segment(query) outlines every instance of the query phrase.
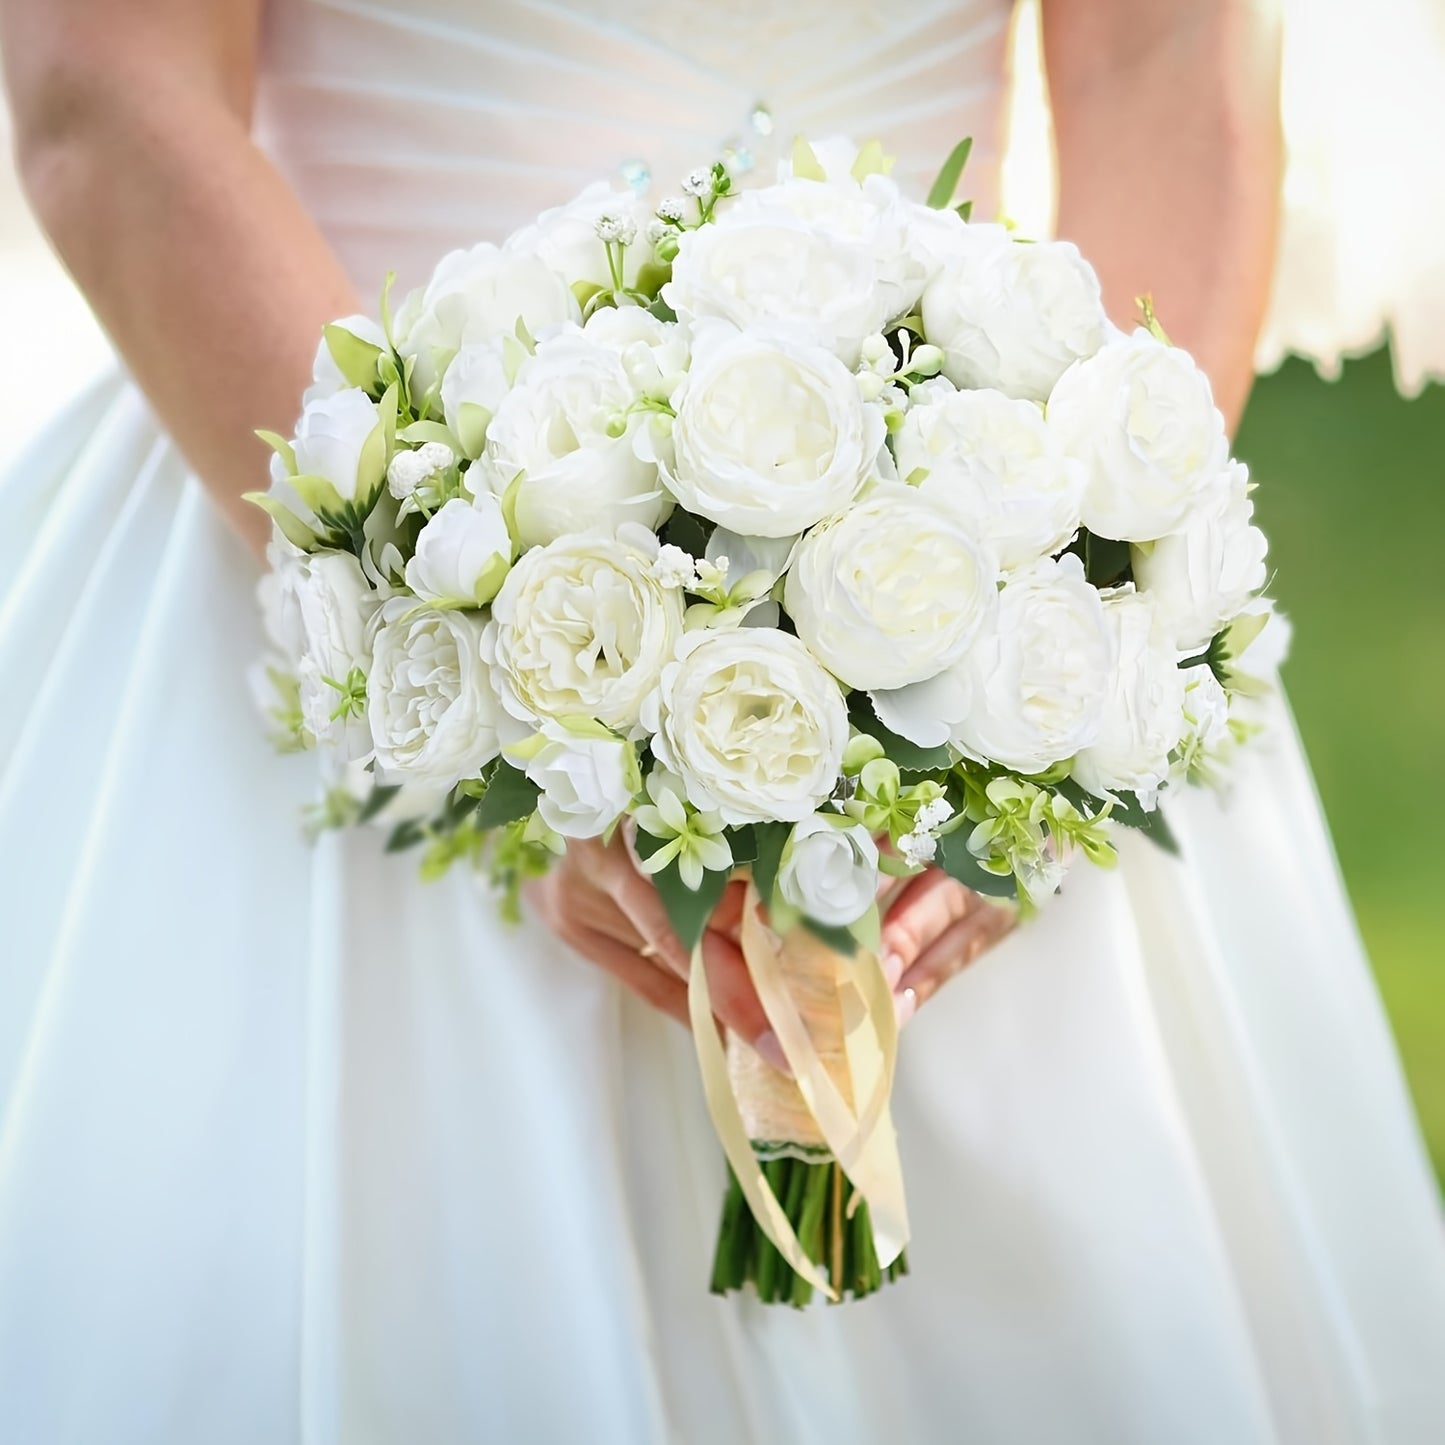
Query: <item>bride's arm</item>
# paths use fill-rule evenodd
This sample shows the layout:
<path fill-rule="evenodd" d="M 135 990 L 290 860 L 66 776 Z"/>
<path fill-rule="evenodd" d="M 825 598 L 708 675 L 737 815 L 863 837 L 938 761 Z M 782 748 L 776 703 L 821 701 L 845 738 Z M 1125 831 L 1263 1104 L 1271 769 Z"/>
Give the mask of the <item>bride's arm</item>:
<path fill-rule="evenodd" d="M 323 323 L 356 308 L 343 268 L 289 189 L 248 135 L 260 0 L 0 0 L 0 28 L 20 176 L 41 223 L 163 422 L 233 525 L 257 548 L 263 545 L 270 523 L 240 495 L 265 483 L 267 453 L 252 432 L 260 424 L 289 433 Z"/>
<path fill-rule="evenodd" d="M 1207 372 L 1231 428 L 1242 410 L 1253 376 L 1252 357 L 1272 275 L 1281 173 L 1278 15 L 1273 0 L 1042 0 L 1044 47 L 1057 136 L 1060 182 L 1058 234 L 1075 241 L 1100 272 L 1107 304 L 1120 325 L 1137 315 L 1134 298 L 1148 291 L 1171 338 L 1192 352 Z"/>

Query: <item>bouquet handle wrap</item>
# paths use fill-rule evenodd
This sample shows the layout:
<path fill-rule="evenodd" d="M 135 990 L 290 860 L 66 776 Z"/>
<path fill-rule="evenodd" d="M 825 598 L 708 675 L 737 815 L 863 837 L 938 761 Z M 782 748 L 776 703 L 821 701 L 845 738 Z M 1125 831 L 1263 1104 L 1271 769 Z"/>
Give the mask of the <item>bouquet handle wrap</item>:
<path fill-rule="evenodd" d="M 810 1257 L 757 1158 L 757 1144 L 780 1153 L 825 1147 L 852 1185 L 847 1205 L 849 1217 L 865 1203 L 878 1264 L 886 1269 L 901 1257 L 909 1232 L 900 1161 L 889 1104 L 896 1056 L 897 1030 L 891 995 L 876 954 L 862 947 L 850 956 L 837 953 L 800 926 L 780 937 L 761 920 L 758 896 L 750 882 L 743 916 L 740 947 L 767 1017 L 793 1073 L 791 1080 L 765 1064 L 742 1042 L 731 1038 L 725 1048 L 714 1022 L 700 945 L 694 952 L 689 979 L 690 1015 L 709 1111 L 737 1183 L 757 1225 L 795 1273 L 835 1301 L 841 1294 L 823 1263 Z"/>

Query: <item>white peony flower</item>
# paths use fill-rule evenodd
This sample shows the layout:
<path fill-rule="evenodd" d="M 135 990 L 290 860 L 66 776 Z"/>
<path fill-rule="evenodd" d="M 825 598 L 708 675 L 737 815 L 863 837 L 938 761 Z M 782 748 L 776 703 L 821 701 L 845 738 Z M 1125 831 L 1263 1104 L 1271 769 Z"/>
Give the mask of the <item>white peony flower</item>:
<path fill-rule="evenodd" d="M 587 728 L 546 722 L 537 736 L 519 747 L 505 749 L 509 758 L 523 766 L 526 776 L 541 789 L 537 808 L 547 826 L 564 837 L 589 838 L 602 836 L 624 812 L 642 786 L 634 747 L 603 727 Z"/>
<path fill-rule="evenodd" d="M 303 408 L 353 386 L 337 364 L 327 338 L 323 335 L 313 361 L 312 383 L 303 394 L 302 401 Z M 364 315 L 354 314 L 336 320 L 333 325 L 364 343 L 384 351 L 389 347 L 384 331 L 377 321 Z"/>
<path fill-rule="evenodd" d="M 1160 625 L 1152 599 L 1131 589 L 1119 589 L 1103 605 L 1115 646 L 1117 664 L 1109 679 L 1099 735 L 1079 751 L 1073 762 L 1072 775 L 1085 789 L 1099 797 L 1119 789 L 1139 793 L 1144 807 L 1152 807 L 1156 792 L 1169 776 L 1171 752 L 1178 746 L 1186 728 L 1184 713 L 1184 682 L 1176 651 Z"/>
<path fill-rule="evenodd" d="M 1098 350 L 1106 338 L 1106 320 L 1097 276 L 1069 242 L 1018 242 L 1001 225 L 965 225 L 954 231 L 947 259 L 922 294 L 920 307 L 926 339 L 944 350 L 944 374 L 959 387 L 998 389 L 1013 397 L 1044 402 L 1067 367 Z"/>
<path fill-rule="evenodd" d="M 502 247 L 506 253 L 538 256 L 550 269 L 572 282 L 580 281 L 610 291 L 614 285 L 605 247 L 597 228 L 599 220 L 610 217 L 619 223 L 616 239 L 630 227 L 634 236 L 648 214 L 646 205 L 632 190 L 615 189 L 605 181 L 593 182 L 566 204 L 544 211 L 537 220 L 509 236 Z M 633 285 L 641 264 L 648 258 L 644 247 L 629 246 L 624 255 L 624 282 Z"/>
<path fill-rule="evenodd" d="M 514 388 L 501 403 L 488 428 L 483 466 L 468 473 L 469 480 L 486 476 L 499 496 L 506 497 L 518 542 L 525 547 L 542 545 L 564 535 L 585 531 L 612 532 L 628 521 L 655 529 L 671 511 L 674 502 L 659 482 L 657 463 L 640 457 L 633 438 L 636 422 L 626 417 L 636 395 L 618 351 L 572 326 L 543 341 L 519 372 Z M 625 422 L 614 436 L 616 418 Z"/>
<path fill-rule="evenodd" d="M 498 754 L 499 707 L 482 652 L 482 622 L 465 612 L 419 607 L 411 597 L 396 597 L 383 605 L 374 642 L 368 716 L 380 781 L 448 788 L 474 775 Z"/>
<path fill-rule="evenodd" d="M 856 365 L 862 340 L 914 306 L 930 273 L 909 247 L 912 210 L 903 200 L 895 182 L 883 175 L 870 175 L 860 184 L 844 169 L 840 179 L 825 181 L 787 178 L 768 188 L 744 192 L 708 225 L 682 233 L 664 298 L 682 320 L 719 319 L 745 330 L 767 324 L 829 349 L 850 367 Z"/>
<path fill-rule="evenodd" d="M 989 548 L 954 514 L 906 485 L 886 483 L 874 487 L 863 500 L 812 529 L 799 543 L 785 585 L 784 604 L 801 638 L 817 658 L 848 686 L 863 689 L 896 689 L 931 678 L 958 660 L 991 615 L 997 599 L 998 566 Z"/>
<path fill-rule="evenodd" d="M 1098 591 L 1087 582 L 1077 556 L 1067 555 L 1057 560 L 1045 558 L 1012 576 L 1001 591 L 993 620 L 957 665 L 938 680 L 894 693 L 874 693 L 874 705 L 884 723 L 907 738 L 929 747 L 948 740 L 969 756 L 1033 775 L 1067 759 L 1095 738 L 1101 723 L 1105 694 L 1115 663 L 1114 643 Z"/>
<path fill-rule="evenodd" d="M 493 599 L 509 567 L 513 548 L 498 500 L 484 493 L 474 503 L 452 498 L 424 524 L 417 538 L 415 554 L 406 566 L 406 584 L 418 596 L 431 602 L 481 606 Z"/>
<path fill-rule="evenodd" d="M 820 924 L 842 927 L 854 923 L 874 904 L 878 882 L 878 847 L 865 827 L 835 816 L 815 814 L 796 823 L 783 852 L 777 876 L 777 887 L 786 901 Z"/>
<path fill-rule="evenodd" d="M 1227 470 L 1227 495 L 1222 506 L 1198 512 L 1180 532 L 1133 549 L 1133 575 L 1137 586 L 1153 598 L 1162 626 L 1178 648 L 1187 649 L 1205 646 L 1265 583 L 1267 543 L 1263 533 L 1253 524 L 1253 505 L 1248 494 L 1248 473 L 1243 464 L 1234 461 Z"/>
<path fill-rule="evenodd" d="M 639 526 L 624 525 L 615 536 L 565 536 L 520 557 L 493 602 L 488 644 L 499 695 L 509 716 L 530 729 L 543 722 L 584 716 L 636 737 L 641 710 L 682 635 L 683 600 L 678 590 L 664 586 L 653 571 L 660 551 L 656 537 Z"/>
<path fill-rule="evenodd" d="M 464 453 L 473 460 L 481 454 L 488 426 L 510 390 L 517 367 L 508 353 L 523 350 L 515 338 L 495 337 L 486 341 L 468 344 L 460 349 L 445 369 L 441 382 L 440 397 L 447 427 L 460 443 Z"/>
<path fill-rule="evenodd" d="M 1080 462 L 1066 456 L 1036 403 L 1012 399 L 995 390 L 954 391 L 931 388 L 924 403 L 910 408 L 893 440 L 899 473 L 905 480 L 921 470 L 928 474 L 918 483 L 920 492 L 952 508 L 996 551 L 1002 569 L 1010 572 L 1065 547 L 1078 531 L 1086 473 Z"/>
<path fill-rule="evenodd" d="M 298 421 L 293 446 L 299 476 L 315 476 L 330 484 L 343 502 L 368 500 L 384 476 L 385 460 L 384 447 L 366 445 L 381 424 L 376 404 L 359 388 L 347 388 L 307 405 Z"/>
<path fill-rule="evenodd" d="M 403 357 L 416 357 L 411 387 L 417 396 L 429 392 L 455 354 L 466 345 L 513 333 L 520 320 L 533 337 L 539 337 L 549 328 L 563 322 L 580 320 L 580 307 L 565 278 L 538 256 L 519 251 L 504 251 L 488 242 L 469 249 L 454 251 L 443 258 L 426 286 L 408 297 L 397 316 L 398 350 Z"/>
<path fill-rule="evenodd" d="M 702 812 L 717 810 L 728 825 L 773 820 L 798 821 L 810 814 L 833 792 L 850 729 L 840 688 L 796 637 L 764 626 L 731 629 L 688 633 L 664 671 L 645 720 L 654 734 L 652 746 L 660 762 L 682 778 L 690 802 Z"/>
<path fill-rule="evenodd" d="M 1195 517 L 1216 507 L 1227 490 L 1228 447 L 1222 416 L 1214 405 L 1208 379 L 1185 351 L 1166 345 L 1141 328 L 1074 366 L 1061 379 L 1048 403 L 1048 419 L 1069 452 L 1085 461 L 1089 474 L 1083 509 L 1083 524 L 1097 535 L 1122 541 L 1149 542 L 1182 529 Z"/>
<path fill-rule="evenodd" d="M 719 326 L 698 327 L 691 370 L 675 397 L 674 466 L 663 479 L 683 506 L 742 535 L 773 538 L 796 535 L 851 501 L 877 465 L 886 430 L 881 413 L 861 400 L 853 375 L 828 351 L 779 338 L 766 339 Z"/>

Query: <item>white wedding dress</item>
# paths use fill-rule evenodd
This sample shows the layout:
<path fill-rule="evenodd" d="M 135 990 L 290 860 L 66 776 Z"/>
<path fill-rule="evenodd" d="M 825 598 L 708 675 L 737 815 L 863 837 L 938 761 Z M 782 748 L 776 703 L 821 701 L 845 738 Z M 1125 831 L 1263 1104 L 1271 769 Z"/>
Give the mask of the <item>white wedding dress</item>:
<path fill-rule="evenodd" d="M 253 571 L 129 383 L 98 383 L 0 485 L 0 1092 L 0 1440 L 18 1445 L 465 1445 L 469 1442 L 975 1442 L 986 1445 L 1432 1445 L 1445 1439 L 1445 1225 L 1309 778 L 1287 717 L 1242 765 L 1229 803 L 1193 794 L 1170 807 L 1184 862 L 1128 838 L 1116 873 L 1079 868 L 1053 905 L 926 1007 L 904 1039 L 896 1107 L 915 1227 L 911 1278 L 856 1306 L 797 1313 L 706 1293 L 723 1177 L 687 1037 L 531 925 L 508 929 L 470 876 L 424 885 L 370 833 L 302 840 L 311 763 L 270 754 L 245 694 L 244 667 L 258 646 Z M 684 4 L 671 0 L 279 0 L 268 17 L 260 133 L 366 291 L 392 266 L 415 280 L 445 248 L 502 234 L 601 173 L 676 175 L 729 143 L 760 144 L 754 105 L 769 106 L 779 134 L 878 133 L 920 179 L 959 135 L 978 137 L 968 183 L 987 213 L 999 163 L 1007 0 Z"/>

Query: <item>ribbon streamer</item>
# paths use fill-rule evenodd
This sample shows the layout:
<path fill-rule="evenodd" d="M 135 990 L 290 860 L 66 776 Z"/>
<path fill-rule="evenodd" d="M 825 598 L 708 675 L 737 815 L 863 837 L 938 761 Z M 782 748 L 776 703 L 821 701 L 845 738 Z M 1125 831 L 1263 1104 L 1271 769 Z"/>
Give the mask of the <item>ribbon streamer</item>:
<path fill-rule="evenodd" d="M 855 1190 L 850 1215 L 860 1197 L 868 1203 L 874 1243 L 881 1268 L 886 1268 L 904 1251 L 909 1235 L 901 1166 L 889 1104 L 896 1057 L 897 1029 L 892 999 L 877 955 L 863 948 L 850 957 L 837 954 L 800 926 L 781 939 L 762 922 L 758 895 L 750 882 L 742 915 L 741 944 L 746 966 L 809 1114 Z M 835 1302 L 839 1296 L 824 1271 L 808 1257 L 759 1165 L 728 1072 L 726 1055 L 713 1018 L 701 943 L 693 951 L 689 980 L 689 1013 L 709 1110 L 727 1158 L 760 1229 L 794 1270 Z M 817 973 L 823 956 L 833 979 L 842 1022 L 846 1095 L 829 1073 L 794 998 L 788 978 L 791 971 Z"/>

